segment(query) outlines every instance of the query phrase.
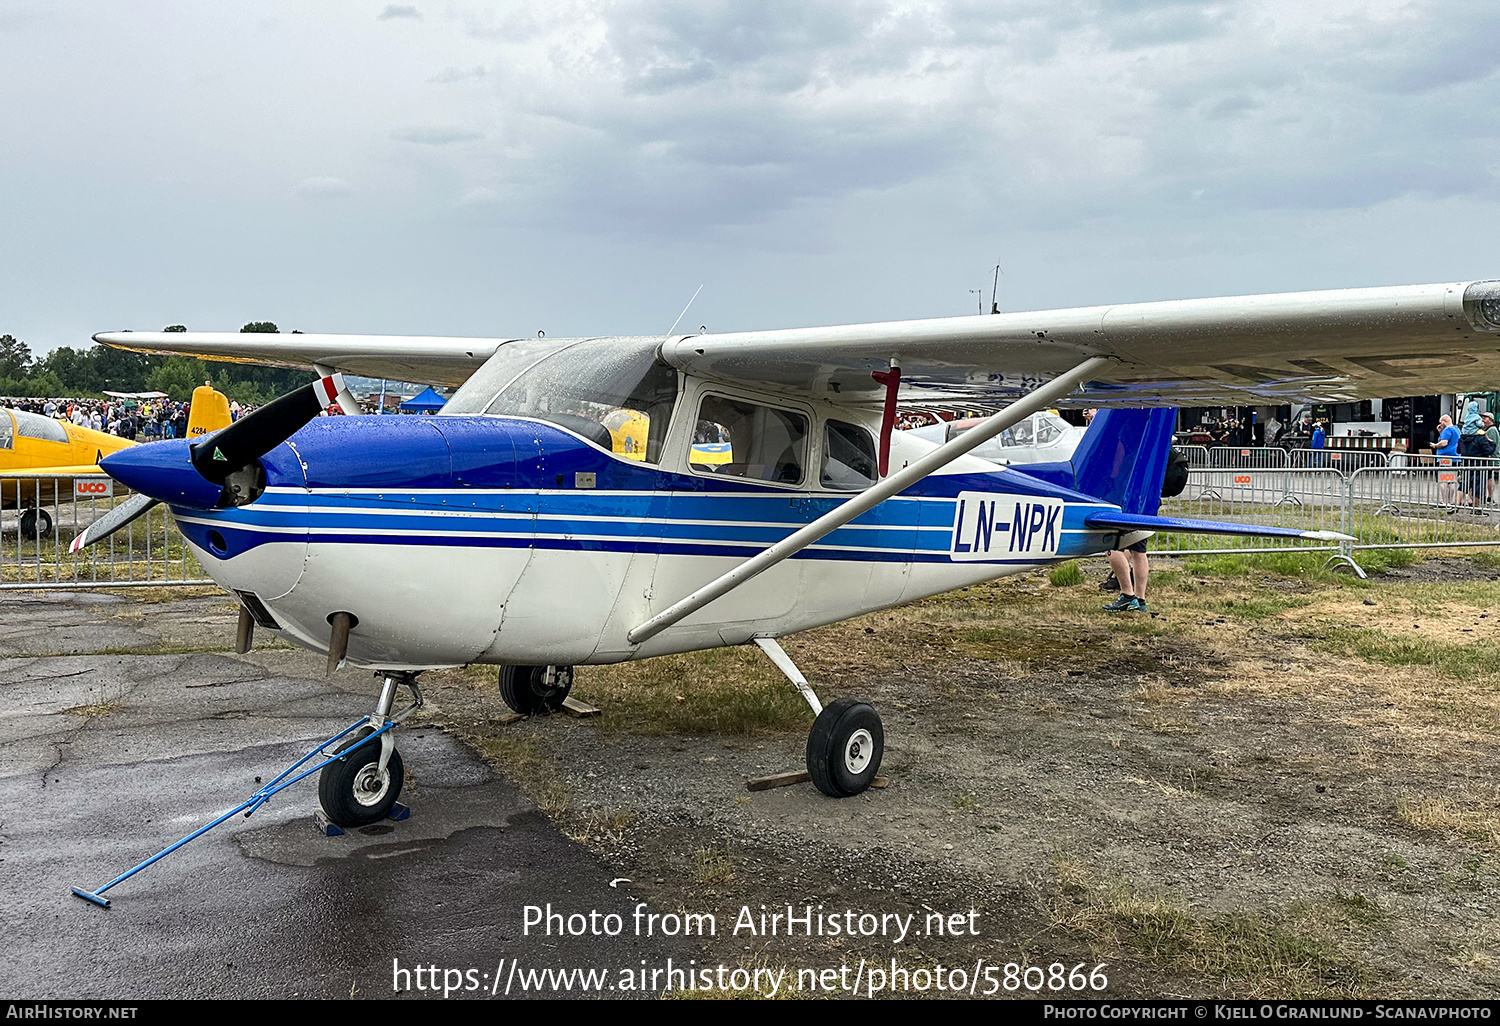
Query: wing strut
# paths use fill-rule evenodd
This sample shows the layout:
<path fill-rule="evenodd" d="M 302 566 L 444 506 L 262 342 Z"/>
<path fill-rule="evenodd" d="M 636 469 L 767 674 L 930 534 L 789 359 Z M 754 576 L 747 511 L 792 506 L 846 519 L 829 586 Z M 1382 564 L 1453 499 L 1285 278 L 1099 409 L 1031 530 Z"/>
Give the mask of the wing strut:
<path fill-rule="evenodd" d="M 634 645 L 647 640 L 784 559 L 790 557 L 883 501 L 950 463 L 1006 429 L 1083 386 L 1091 375 L 1110 361 L 1109 357 L 1098 356 L 1088 359 L 896 473 L 889 476 L 736 567 L 631 630 L 626 637 Z"/>

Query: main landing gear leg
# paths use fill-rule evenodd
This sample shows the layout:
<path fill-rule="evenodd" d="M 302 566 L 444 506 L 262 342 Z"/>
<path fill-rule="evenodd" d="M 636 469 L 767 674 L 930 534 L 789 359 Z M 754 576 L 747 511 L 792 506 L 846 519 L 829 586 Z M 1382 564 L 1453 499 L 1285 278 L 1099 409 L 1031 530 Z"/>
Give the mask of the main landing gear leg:
<path fill-rule="evenodd" d="M 876 778 L 883 755 L 884 736 L 881 718 L 871 705 L 849 698 L 840 698 L 824 708 L 802 674 L 774 639 L 754 638 L 755 643 L 791 682 L 808 703 L 816 717 L 808 738 L 806 753 L 807 769 L 815 786 L 826 795 L 837 798 L 851 797 L 865 791 Z"/>
<path fill-rule="evenodd" d="M 404 781 L 404 768 L 401 757 L 395 749 L 393 728 L 424 704 L 414 672 L 391 671 L 376 675 L 382 678 L 382 688 L 368 724 L 335 752 L 341 757 L 324 767 L 319 778 L 319 798 L 325 813 L 333 824 L 347 828 L 369 825 L 387 817 L 395 806 Z M 410 690 L 413 700 L 408 707 L 392 716 L 397 689 L 403 684 Z M 372 743 L 378 735 L 378 744 Z"/>

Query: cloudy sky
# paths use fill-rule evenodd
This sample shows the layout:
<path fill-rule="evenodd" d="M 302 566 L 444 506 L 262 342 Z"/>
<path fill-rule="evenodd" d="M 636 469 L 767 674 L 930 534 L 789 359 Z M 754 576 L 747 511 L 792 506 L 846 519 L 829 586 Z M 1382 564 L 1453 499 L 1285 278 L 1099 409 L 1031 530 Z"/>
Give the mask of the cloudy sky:
<path fill-rule="evenodd" d="M 286 330 L 487 335 L 664 333 L 700 284 L 705 288 L 683 322 L 723 330 L 975 313 L 999 262 L 1002 309 L 1500 276 L 1500 186 L 1500 7 L 1491 0 L 951 0 L 550 0 L 543 2 L 133 0 L 0 0 L 0 327 L 43 351 L 109 328 L 232 330 L 249 319 L 274 319 Z"/>

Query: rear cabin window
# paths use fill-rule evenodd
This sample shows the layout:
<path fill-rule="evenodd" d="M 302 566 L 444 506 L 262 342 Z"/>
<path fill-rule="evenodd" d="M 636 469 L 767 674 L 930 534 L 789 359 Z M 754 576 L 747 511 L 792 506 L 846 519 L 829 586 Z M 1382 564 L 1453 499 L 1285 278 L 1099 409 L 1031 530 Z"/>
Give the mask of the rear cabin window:
<path fill-rule="evenodd" d="M 860 490 L 872 485 L 878 480 L 878 460 L 873 439 L 869 431 L 860 426 L 845 422 L 830 420 L 825 425 L 824 445 L 820 480 L 824 488 L 840 490 Z"/>
<path fill-rule="evenodd" d="M 799 413 L 719 396 L 707 396 L 701 403 L 689 459 L 692 469 L 698 472 L 782 484 L 798 484 L 803 480 L 809 429 L 808 419 Z"/>

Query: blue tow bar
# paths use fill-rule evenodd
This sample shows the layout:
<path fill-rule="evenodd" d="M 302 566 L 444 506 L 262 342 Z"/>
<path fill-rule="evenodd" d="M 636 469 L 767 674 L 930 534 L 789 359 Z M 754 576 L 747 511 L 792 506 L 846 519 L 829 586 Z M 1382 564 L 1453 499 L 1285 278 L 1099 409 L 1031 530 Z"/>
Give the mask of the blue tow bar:
<path fill-rule="evenodd" d="M 317 746 L 238 806 L 179 840 L 93 891 L 73 887 L 72 894 L 106 909 L 112 905 L 103 893 L 241 812 L 248 818 L 272 796 L 332 763 L 347 756 L 350 752 L 341 752 L 324 759 L 316 765 L 292 776 L 298 769 L 321 753 L 330 745 L 371 722 L 371 717 L 366 716 Z M 386 720 L 384 726 L 368 735 L 356 748 L 378 738 L 396 726 L 396 721 Z"/>

